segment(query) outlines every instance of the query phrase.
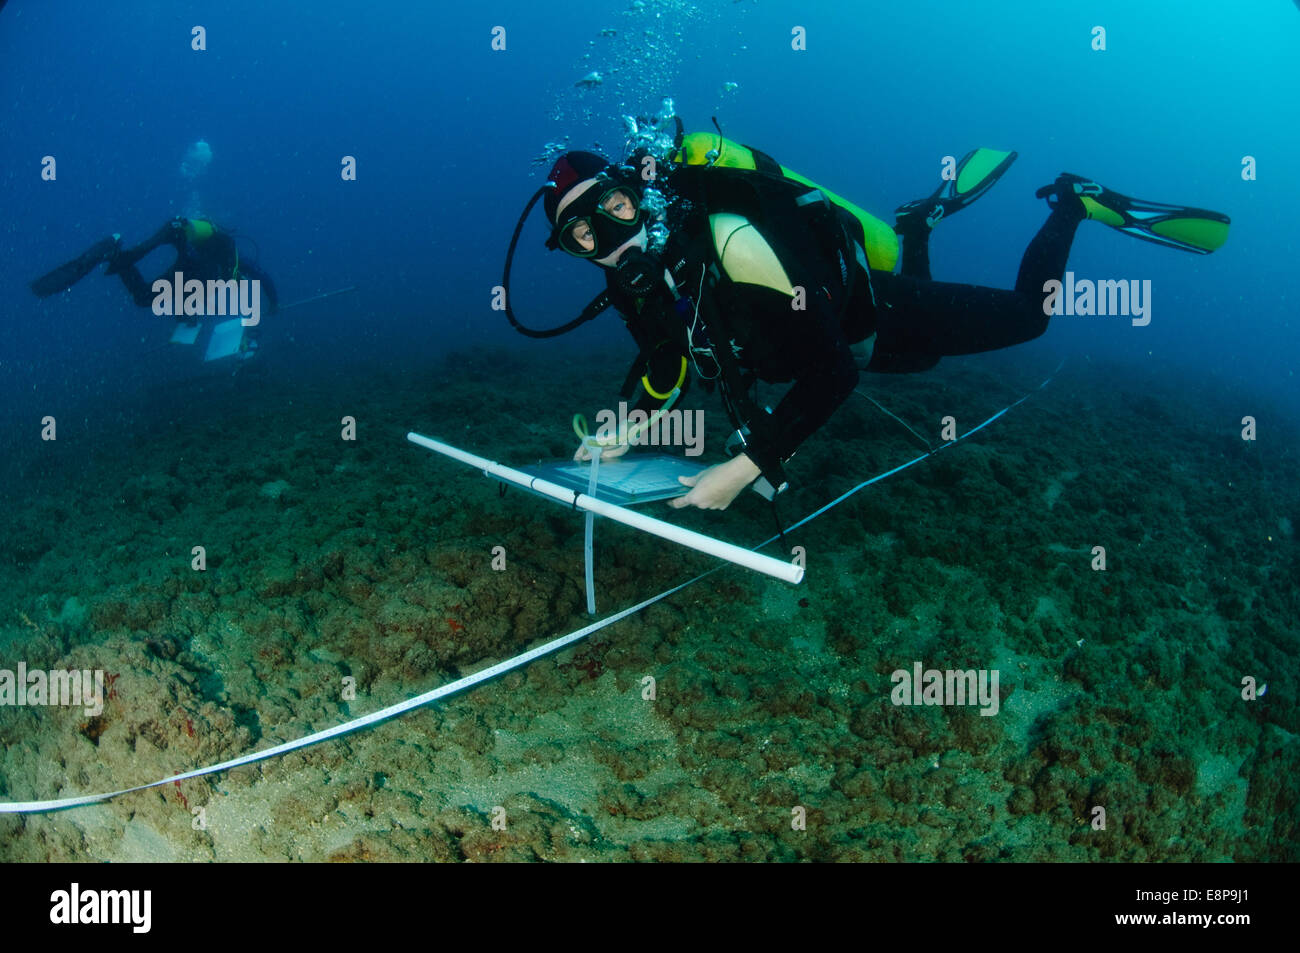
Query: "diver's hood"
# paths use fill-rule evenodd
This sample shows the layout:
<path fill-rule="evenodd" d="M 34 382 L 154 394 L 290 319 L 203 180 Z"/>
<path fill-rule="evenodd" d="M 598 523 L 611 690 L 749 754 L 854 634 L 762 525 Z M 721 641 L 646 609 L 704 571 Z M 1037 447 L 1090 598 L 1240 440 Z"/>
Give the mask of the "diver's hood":
<path fill-rule="evenodd" d="M 533 329 L 522 325 L 514 315 L 509 284 L 515 250 L 524 226 L 535 205 L 544 197 L 551 233 L 545 246 L 552 250 L 560 247 L 558 236 L 561 228 L 571 225 L 576 216 L 566 215 L 562 223 L 554 223 L 558 207 L 560 190 L 568 191 L 580 181 L 575 176 L 581 173 L 576 163 L 569 164 L 568 169 L 561 170 L 561 165 L 568 157 L 561 157 L 552 171 L 552 177 L 533 194 L 522 211 L 509 244 L 503 272 L 502 286 L 505 292 L 504 310 L 512 326 L 522 334 L 535 338 L 548 338 L 564 334 L 595 318 L 612 304 L 607 290 L 594 297 L 575 319 L 551 329 Z M 634 221 L 621 222 L 609 216 L 592 214 L 591 219 L 596 241 L 595 254 L 587 259 L 606 268 L 612 268 L 614 260 L 631 246 L 644 249 L 647 239 L 646 229 L 639 213 Z M 639 203 L 641 192 L 632 168 L 608 164 L 595 176 L 584 176 L 598 179 L 577 200 L 565 209 L 565 213 L 586 211 L 585 204 L 595 205 L 607 189 L 620 188 L 635 194 Z M 573 155 L 598 157 L 588 152 Z M 593 257 L 608 249 L 600 258 Z"/>
<path fill-rule="evenodd" d="M 546 205 L 548 219 L 553 225 L 547 248 L 553 250 L 558 248 L 575 257 L 591 260 L 603 266 L 612 267 L 619 253 L 635 243 L 645 244 L 642 184 L 631 167 L 608 165 L 597 174 L 567 186 L 552 176 L 551 181 L 557 181 L 557 189 L 548 194 Z M 552 203 L 550 199 L 559 189 L 567 189 L 564 198 Z"/>
<path fill-rule="evenodd" d="M 514 315 L 509 283 L 514 254 L 525 223 L 537 202 L 546 196 L 546 212 L 551 231 L 546 247 L 553 249 L 558 247 L 556 218 L 561 198 L 578 183 L 590 178 L 603 176 L 636 195 L 639 205 L 642 195 L 642 182 L 633 166 L 606 163 L 602 156 L 587 152 L 569 152 L 557 159 L 545 183 L 531 196 L 520 215 L 509 244 L 503 272 L 502 284 L 505 294 L 504 310 L 512 326 L 522 334 L 535 338 L 548 338 L 564 334 L 595 318 L 612 304 L 609 290 L 603 290 L 585 306 L 577 317 L 555 328 L 535 329 L 522 325 Z M 620 226 L 612 217 L 604 220 L 609 223 L 604 239 L 597 233 L 597 254 L 604 248 L 611 248 L 600 258 L 589 259 L 609 269 L 615 260 L 633 245 L 644 250 L 648 241 L 644 215 L 638 214 L 636 221 L 623 223 L 623 234 L 618 234 Z M 674 117 L 676 128 L 675 146 L 680 149 L 683 137 L 681 117 Z M 592 188 L 593 199 L 598 201 L 602 193 Z"/>

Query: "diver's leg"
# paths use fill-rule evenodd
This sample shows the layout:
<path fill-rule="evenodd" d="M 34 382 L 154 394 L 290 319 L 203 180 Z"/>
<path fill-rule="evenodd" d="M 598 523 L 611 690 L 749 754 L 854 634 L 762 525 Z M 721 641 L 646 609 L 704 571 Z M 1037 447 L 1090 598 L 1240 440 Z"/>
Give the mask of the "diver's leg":
<path fill-rule="evenodd" d="M 925 281 L 901 275 L 872 273 L 876 297 L 876 351 L 880 358 L 867 367 L 872 371 L 882 369 L 890 358 L 908 370 L 917 369 L 910 365 L 916 359 L 978 353 L 1008 347 L 1031 340 L 1045 332 L 1050 316 L 1043 310 L 1044 295 L 956 283 Z"/>
<path fill-rule="evenodd" d="M 928 280 L 932 277 L 929 252 L 929 242 L 932 229 L 922 222 L 911 222 L 894 227 L 901 240 L 900 274 L 917 279 Z"/>
<path fill-rule="evenodd" d="M 154 235 L 137 245 L 119 251 L 106 270 L 106 274 L 117 274 L 136 305 L 140 307 L 151 307 L 155 297 L 151 287 L 158 280 L 172 281 L 177 270 L 181 268 L 185 247 L 183 225 L 178 217 L 164 224 Z M 151 252 L 164 245 L 171 245 L 177 249 L 177 258 L 171 267 L 158 276 L 154 281 L 145 281 L 136 264 Z"/>
<path fill-rule="evenodd" d="M 889 355 L 911 370 L 907 358 L 953 356 L 1005 348 L 1031 340 L 1046 331 L 1050 315 L 1044 311 L 1045 282 L 1063 279 L 1069 253 L 1077 227 L 1086 217 L 1083 205 L 1071 195 L 1060 200 L 1023 255 L 1014 291 L 973 285 L 921 280 L 909 274 L 871 273 L 877 301 L 876 318 L 878 363 L 873 359 L 872 370 L 883 369 Z"/>
<path fill-rule="evenodd" d="M 894 230 L 902 240 L 901 275 L 928 280 L 931 276 L 928 241 L 931 232 L 938 222 L 972 203 L 996 183 L 1016 159 L 1017 152 L 978 148 L 968 153 L 956 164 L 953 177 L 942 179 L 935 192 L 928 197 L 907 203 L 897 209 Z"/>
<path fill-rule="evenodd" d="M 1206 255 L 1224 244 L 1230 222 L 1226 215 L 1205 209 L 1166 205 L 1126 197 L 1073 174 L 1064 174 L 1052 185 L 1038 190 L 1038 196 L 1048 198 L 1052 212 L 1024 252 L 1014 290 L 921 280 L 907 273 L 871 272 L 875 297 L 875 352 L 867 370 L 911 369 L 908 362 L 999 349 L 1031 340 L 1045 332 L 1051 315 L 1045 309 L 1048 281 L 1062 282 L 1075 233 L 1081 221 L 1092 218 L 1135 237 Z"/>
<path fill-rule="evenodd" d="M 1015 287 L 1017 292 L 1041 300 L 1045 294 L 1044 286 L 1049 280 L 1061 281 L 1064 277 L 1067 260 L 1078 225 L 1087 218 L 1085 208 L 1076 196 L 1066 196 L 1054 207 L 1047 220 L 1030 242 L 1022 258 Z"/>
<path fill-rule="evenodd" d="M 1074 228 L 1084 217 L 1083 208 L 1078 206 L 1078 219 L 1071 222 L 1072 215 L 1067 210 L 1057 217 L 1055 211 L 1030 245 L 1022 261 L 1021 275 L 1024 280 L 1036 278 L 1041 274 L 1050 274 L 1059 278 L 1064 271 L 1064 263 L 1073 240 Z M 930 280 L 932 276 L 929 249 L 930 236 L 933 230 L 922 220 L 914 217 L 899 222 L 894 229 L 900 238 L 901 250 L 899 274 L 922 280 Z M 1017 281 L 1017 289 L 1021 289 L 1021 280 Z"/>
<path fill-rule="evenodd" d="M 177 248 L 178 255 L 183 248 L 184 232 L 180 219 L 173 219 L 160 228 L 153 236 L 138 245 L 119 250 L 105 273 L 112 274 L 128 266 L 132 266 L 155 249 L 165 244 L 170 244 Z"/>
<path fill-rule="evenodd" d="M 118 262 L 115 271 L 133 300 L 134 304 L 140 307 L 151 307 L 155 296 L 151 289 L 153 283 L 145 280 L 134 263 L 122 264 Z M 164 273 L 160 278 L 170 280 L 170 273 Z"/>
<path fill-rule="evenodd" d="M 1045 332 L 1050 316 L 1044 312 L 1045 282 L 1062 279 L 1077 225 L 1086 217 L 1083 205 L 1074 196 L 1066 196 L 1054 206 L 1047 220 L 1030 243 L 1022 259 L 1015 290 L 928 280 L 928 228 L 920 241 L 908 241 L 924 224 L 909 227 L 904 235 L 904 249 L 913 248 L 914 259 L 898 275 L 877 271 L 870 273 L 875 299 L 874 323 L 876 332 L 875 353 L 867 369 L 874 371 L 901 372 L 929 369 L 940 357 L 976 353 L 1003 348 L 1031 340 Z M 846 321 L 846 331 L 855 331 L 852 319 Z"/>

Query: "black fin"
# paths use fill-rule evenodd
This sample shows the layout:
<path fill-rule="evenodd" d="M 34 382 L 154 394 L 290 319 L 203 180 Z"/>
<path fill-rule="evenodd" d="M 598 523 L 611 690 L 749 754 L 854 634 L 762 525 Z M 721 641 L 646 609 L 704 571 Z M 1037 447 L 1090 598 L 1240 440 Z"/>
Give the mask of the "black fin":
<path fill-rule="evenodd" d="M 42 298 L 48 297 L 70 288 L 102 263 L 108 260 L 116 245 L 115 239 L 107 238 L 97 243 L 77 258 L 64 264 L 31 282 L 30 286 L 33 293 Z"/>

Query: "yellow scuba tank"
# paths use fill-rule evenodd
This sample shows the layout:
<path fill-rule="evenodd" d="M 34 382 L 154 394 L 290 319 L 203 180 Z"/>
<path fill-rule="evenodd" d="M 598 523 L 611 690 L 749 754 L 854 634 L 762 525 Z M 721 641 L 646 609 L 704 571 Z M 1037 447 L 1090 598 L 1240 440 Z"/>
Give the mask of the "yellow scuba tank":
<path fill-rule="evenodd" d="M 776 174 L 812 189 L 820 190 L 831 203 L 853 215 L 861 224 L 864 235 L 864 249 L 870 268 L 892 272 L 899 257 L 899 240 L 892 227 L 846 199 L 779 164 L 767 156 L 715 133 L 697 132 L 685 135 L 673 158 L 676 163 L 691 165 L 708 165 Z"/>

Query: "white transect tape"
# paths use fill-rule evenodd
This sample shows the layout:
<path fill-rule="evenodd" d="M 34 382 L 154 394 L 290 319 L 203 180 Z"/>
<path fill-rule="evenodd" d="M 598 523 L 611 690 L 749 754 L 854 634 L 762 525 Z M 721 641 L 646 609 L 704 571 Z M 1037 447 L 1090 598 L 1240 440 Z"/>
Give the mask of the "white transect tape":
<path fill-rule="evenodd" d="M 588 614 L 594 616 L 596 612 L 594 574 L 594 513 L 588 511 L 585 516 L 584 539 L 584 573 Z M 588 494 L 594 496 L 598 483 L 598 475 L 602 452 L 600 445 L 588 447 L 591 458 L 591 464 L 589 475 Z"/>
<path fill-rule="evenodd" d="M 589 496 L 466 452 L 447 444 L 410 431 L 407 440 L 481 470 L 486 474 L 519 485 L 579 509 L 591 512 L 693 549 L 791 583 L 799 584 L 804 574 L 803 568 L 789 562 L 762 555 L 751 550 L 668 523 Z"/>
<path fill-rule="evenodd" d="M 559 650 L 686 588 L 724 568 L 717 566 L 678 585 L 601 620 L 478 672 L 403 702 L 302 738 L 231 760 L 146 784 L 107 793 L 41 801 L 17 802 L 0 802 L 0 814 L 36 813 L 75 807 L 105 801 L 118 796 L 258 762 L 367 727 L 464 690 Z M 791 526 L 789 532 L 808 523 L 866 487 L 915 464 L 979 431 L 1031 396 L 1030 392 L 954 440 L 885 473 L 863 482 Z M 1037 389 L 1042 390 L 1062 368 L 1063 360 L 1052 376 L 1042 382 Z M 773 536 L 753 548 L 759 549 L 777 540 L 780 536 Z M 472 460 L 480 459 L 464 454 Z"/>
<path fill-rule="evenodd" d="M 83 806 L 112 799 L 121 795 L 219 772 L 265 760 L 362 729 L 463 691 L 557 651 L 585 637 L 683 589 L 725 567 L 720 565 L 672 588 L 603 619 L 506 660 L 415 697 L 321 731 L 261 751 L 145 784 L 106 793 L 40 801 L 16 802 L 0 802 L 0 814 L 34 813 Z"/>

